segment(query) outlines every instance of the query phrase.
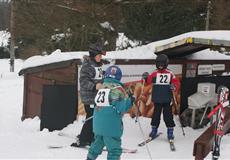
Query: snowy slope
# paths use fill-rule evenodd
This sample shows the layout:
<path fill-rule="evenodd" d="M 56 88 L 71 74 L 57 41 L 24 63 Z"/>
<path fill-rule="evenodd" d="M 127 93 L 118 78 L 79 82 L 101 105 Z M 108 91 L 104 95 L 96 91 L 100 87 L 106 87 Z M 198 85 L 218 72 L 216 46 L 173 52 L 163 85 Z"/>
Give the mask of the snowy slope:
<path fill-rule="evenodd" d="M 21 60 L 16 60 L 16 73 L 9 73 L 9 60 L 0 60 L 0 127 L 1 125 L 0 134 L 0 141 L 1 145 L 0 154 L 0 159 L 4 159 L 9 158 L 13 159 L 17 158 L 28 159 L 36 158 L 43 159 L 86 159 L 87 150 L 68 147 L 75 139 L 58 136 L 59 132 L 75 135 L 79 133 L 82 125 L 82 121 L 84 117 L 79 117 L 74 123 L 69 125 L 61 131 L 56 131 L 50 132 L 47 130 L 39 131 L 40 121 L 38 117 L 31 119 L 27 119 L 22 122 L 21 120 L 23 97 L 23 77 L 18 77 L 17 73 L 23 65 Z M 162 120 L 159 130 L 163 132 L 161 136 L 153 142 L 149 143 L 148 147 L 149 147 L 152 159 L 194 159 L 192 154 L 194 141 L 206 128 L 195 130 L 189 127 L 185 128 L 186 137 L 184 137 L 177 121 L 177 127 L 175 127 L 175 144 L 177 149 L 176 153 L 169 150 L 169 146 L 166 139 L 166 128 Z M 124 118 L 124 124 L 125 128 L 123 138 L 123 146 L 130 148 L 138 148 L 138 152 L 135 154 L 123 154 L 121 159 L 150 159 L 146 147 L 137 147 L 138 143 L 148 136 L 150 129 L 150 119 L 144 118 L 140 118 L 140 123 L 144 133 L 144 138 L 138 124 L 132 119 L 127 114 Z M 221 146 L 221 159 L 230 159 L 230 155 L 229 151 L 230 147 L 230 135 L 228 135 L 223 137 L 223 142 Z M 63 145 L 67 147 L 60 149 L 48 149 L 47 145 Z M 103 153 L 98 159 L 106 159 L 106 153 Z M 211 159 L 211 153 L 207 158 Z"/>

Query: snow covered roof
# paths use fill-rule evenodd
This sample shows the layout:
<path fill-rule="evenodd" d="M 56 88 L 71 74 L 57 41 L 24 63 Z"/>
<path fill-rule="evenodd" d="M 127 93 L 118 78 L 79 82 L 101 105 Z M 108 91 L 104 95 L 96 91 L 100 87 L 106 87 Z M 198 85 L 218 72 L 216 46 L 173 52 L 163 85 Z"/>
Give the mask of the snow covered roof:
<path fill-rule="evenodd" d="M 230 39 L 229 41 L 230 32 L 228 31 L 201 31 L 199 32 L 192 32 L 184 34 L 171 38 L 169 42 L 165 44 L 165 43 L 161 45 L 155 47 L 155 54 L 167 54 L 170 58 L 174 58 L 183 57 L 205 49 L 210 48 L 213 50 L 218 50 L 222 52 L 225 52 L 230 50 Z"/>
<path fill-rule="evenodd" d="M 230 42 L 230 31 L 198 31 L 196 32 L 191 32 L 176 36 L 169 39 L 167 39 L 150 43 L 150 44 L 124 50 L 118 51 L 111 51 L 107 52 L 106 56 L 103 57 L 106 59 L 120 59 L 127 60 L 137 59 L 139 60 L 154 59 L 156 58 L 155 49 L 158 46 L 164 45 L 181 40 L 182 39 L 189 38 L 198 38 L 213 39 L 226 40 Z M 34 56 L 29 58 L 25 61 L 22 69 L 23 69 L 44 65 L 54 63 L 71 60 L 76 59 L 82 59 L 83 55 L 88 55 L 88 52 L 84 51 L 85 52 L 63 52 L 59 49 L 47 56 Z M 225 55 L 220 53 L 216 51 L 207 50 L 203 50 L 205 51 L 195 53 L 195 54 L 187 56 L 190 59 L 222 59 L 224 60 L 229 59 L 230 61 L 230 56 Z"/>
<path fill-rule="evenodd" d="M 205 49 L 205 50 L 200 51 L 187 56 L 186 57 L 187 59 L 202 60 L 230 60 L 230 55 L 226 55 L 223 53 L 217 52 L 219 51 L 214 51 L 209 49 Z"/>

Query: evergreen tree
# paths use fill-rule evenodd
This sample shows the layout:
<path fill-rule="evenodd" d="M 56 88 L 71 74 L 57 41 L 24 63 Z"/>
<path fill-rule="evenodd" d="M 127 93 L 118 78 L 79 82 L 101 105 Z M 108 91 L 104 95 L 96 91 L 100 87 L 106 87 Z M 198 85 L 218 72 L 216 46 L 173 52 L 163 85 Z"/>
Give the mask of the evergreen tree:
<path fill-rule="evenodd" d="M 198 1 L 167 0 L 163 1 L 159 0 L 149 3 L 145 3 L 135 4 L 123 6 L 123 13 L 125 17 L 125 24 L 124 28 L 125 32 L 130 39 L 135 39 L 142 40 L 144 44 L 150 42 L 167 38 L 186 32 L 197 30 L 203 30 L 205 25 L 204 16 L 201 15 L 205 12 L 206 3 Z"/>

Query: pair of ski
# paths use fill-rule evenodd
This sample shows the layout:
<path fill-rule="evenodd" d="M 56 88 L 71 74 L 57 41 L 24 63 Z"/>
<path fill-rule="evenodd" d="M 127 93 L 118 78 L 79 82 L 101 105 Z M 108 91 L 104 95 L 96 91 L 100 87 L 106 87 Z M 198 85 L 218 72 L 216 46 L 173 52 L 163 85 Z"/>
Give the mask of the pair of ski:
<path fill-rule="evenodd" d="M 150 137 L 144 141 L 138 144 L 139 147 L 145 146 L 146 144 L 154 140 L 159 137 L 159 136 L 163 133 L 161 132 L 157 134 L 154 138 Z M 174 145 L 174 140 L 172 139 L 170 140 L 168 140 L 171 152 L 172 151 L 176 151 L 175 144 Z"/>
<path fill-rule="evenodd" d="M 141 146 L 139 147 L 143 146 L 157 138 L 163 133 L 161 132 L 159 132 L 156 137 L 152 138 L 150 137 L 144 141 L 138 144 L 138 146 Z M 49 145 L 48 148 L 52 149 L 56 149 L 61 148 L 70 147 L 70 145 Z M 136 149 L 122 148 L 122 153 L 135 153 L 139 150 Z M 174 143 L 174 141 L 172 140 L 167 141 L 169 142 L 170 148 L 171 151 L 175 151 L 176 149 Z M 75 135 L 71 135 L 63 133 L 60 133 L 57 135 L 62 136 L 63 136 L 75 139 L 76 137 Z M 81 147 L 79 148 L 88 149 L 88 147 L 87 147 Z M 106 149 L 102 150 L 105 151 L 106 151 Z M 78 148 L 77 146 L 76 148 Z"/>
<path fill-rule="evenodd" d="M 88 150 L 89 148 L 89 146 L 79 147 L 74 147 L 70 145 L 64 145 L 56 144 L 53 144 L 46 146 L 50 149 L 58 149 L 70 147 L 82 149 L 84 149 Z M 122 147 L 122 153 L 136 153 L 138 150 L 137 149 L 133 149 L 127 148 Z M 62 136 L 74 139 L 76 139 L 76 136 L 74 135 L 72 135 L 60 132 L 60 133 L 57 134 L 60 136 Z M 107 151 L 106 147 L 105 149 L 104 147 L 103 151 Z"/>
<path fill-rule="evenodd" d="M 48 145 L 48 148 L 51 149 L 59 149 L 68 147 L 72 147 L 69 145 Z M 137 151 L 137 149 L 122 148 L 122 153 L 136 153 Z M 83 147 L 74 147 L 72 148 L 84 149 L 88 150 L 89 148 L 89 146 L 85 146 Z M 107 151 L 106 147 L 105 149 L 104 147 L 103 151 Z"/>

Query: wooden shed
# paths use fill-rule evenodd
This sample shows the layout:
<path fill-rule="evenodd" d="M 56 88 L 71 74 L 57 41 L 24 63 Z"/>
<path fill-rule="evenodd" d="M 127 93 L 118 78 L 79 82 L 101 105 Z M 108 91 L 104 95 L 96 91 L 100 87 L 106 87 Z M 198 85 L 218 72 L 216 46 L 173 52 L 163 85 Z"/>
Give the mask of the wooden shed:
<path fill-rule="evenodd" d="M 67 60 L 69 61 L 65 61 L 38 66 L 25 69 L 22 69 L 19 73 L 19 75 L 24 75 L 24 84 L 23 105 L 23 110 L 22 121 L 26 118 L 32 118 L 36 116 L 40 117 L 41 113 L 41 106 L 42 100 L 43 86 L 46 85 L 75 85 L 76 87 L 76 91 L 78 90 L 76 85 L 78 77 L 77 70 L 77 64 L 80 64 L 80 60 Z"/>

